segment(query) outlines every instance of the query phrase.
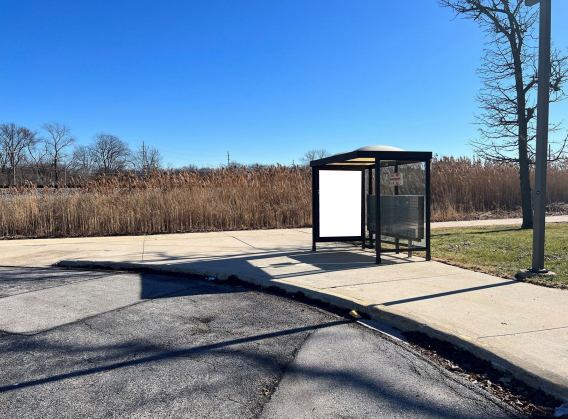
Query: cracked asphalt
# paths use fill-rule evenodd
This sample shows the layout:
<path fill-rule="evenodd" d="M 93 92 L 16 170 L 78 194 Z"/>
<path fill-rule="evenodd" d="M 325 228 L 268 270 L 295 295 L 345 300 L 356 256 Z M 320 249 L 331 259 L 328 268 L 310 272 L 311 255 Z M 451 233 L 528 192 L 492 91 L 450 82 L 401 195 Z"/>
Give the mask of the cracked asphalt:
<path fill-rule="evenodd" d="M 238 286 L 189 278 L 145 274 L 3 267 L 0 271 L 0 416 L 4 418 L 139 418 L 313 418 L 510 418 L 519 415 L 488 394 L 420 357 L 402 343 L 361 325 L 294 300 Z"/>

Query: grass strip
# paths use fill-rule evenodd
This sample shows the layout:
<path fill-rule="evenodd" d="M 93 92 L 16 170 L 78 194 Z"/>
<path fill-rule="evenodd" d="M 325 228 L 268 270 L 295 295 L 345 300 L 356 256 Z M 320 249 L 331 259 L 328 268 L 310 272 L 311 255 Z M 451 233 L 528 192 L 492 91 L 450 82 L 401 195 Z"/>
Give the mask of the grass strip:
<path fill-rule="evenodd" d="M 448 228 L 432 230 L 432 237 L 431 246 L 433 259 L 470 269 L 476 270 L 502 277 L 513 278 L 519 270 L 531 268 L 533 230 L 522 230 L 517 226 L 490 226 L 474 228 Z M 557 274 L 552 277 L 545 277 L 535 276 L 525 280 L 529 282 L 552 287 L 568 289 L 568 224 L 564 223 L 546 225 L 545 260 L 545 268 Z"/>

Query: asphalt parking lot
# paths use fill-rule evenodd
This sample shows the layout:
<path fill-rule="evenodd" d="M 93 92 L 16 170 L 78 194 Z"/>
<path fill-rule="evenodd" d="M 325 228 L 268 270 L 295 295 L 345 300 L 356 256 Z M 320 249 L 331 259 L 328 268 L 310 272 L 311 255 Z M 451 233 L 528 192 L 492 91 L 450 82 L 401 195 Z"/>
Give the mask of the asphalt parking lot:
<path fill-rule="evenodd" d="M 244 287 L 181 277 L 98 271 L 3 267 L 0 271 L 0 415 L 7 418 L 141 417 L 238 418 L 364 417 L 405 418 L 509 418 L 518 415 L 487 394 L 425 360 L 400 343 L 342 317 L 293 300 Z"/>

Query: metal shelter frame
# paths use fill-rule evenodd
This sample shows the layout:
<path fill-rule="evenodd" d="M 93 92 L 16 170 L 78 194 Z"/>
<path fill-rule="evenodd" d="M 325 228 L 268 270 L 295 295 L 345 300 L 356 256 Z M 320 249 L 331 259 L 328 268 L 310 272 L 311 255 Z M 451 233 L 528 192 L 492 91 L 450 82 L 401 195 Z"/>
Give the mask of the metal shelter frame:
<path fill-rule="evenodd" d="M 376 255 L 376 263 L 381 264 L 381 253 L 393 252 L 400 253 L 398 241 L 395 249 L 382 248 L 381 243 L 381 213 L 380 175 L 375 168 L 393 167 L 396 174 L 400 165 L 415 163 L 425 163 L 425 246 L 409 247 L 408 251 L 426 251 L 426 259 L 431 260 L 430 243 L 430 164 L 432 157 L 432 152 L 413 151 L 406 151 L 386 146 L 368 146 L 349 152 L 337 154 L 329 157 L 311 161 L 310 165 L 312 169 L 312 250 L 316 252 L 316 242 L 361 241 L 363 250 L 365 250 L 367 239 L 371 248 L 373 247 L 373 233 L 369 231 L 369 237 L 366 236 L 366 173 L 368 173 L 368 183 L 369 195 L 375 190 L 375 197 Z M 355 236 L 348 236 L 320 237 L 320 204 L 319 200 L 320 176 L 320 170 L 360 171 L 362 176 L 361 187 L 361 235 Z M 398 195 L 398 186 L 395 186 L 395 195 Z M 373 170 L 375 170 L 374 183 L 373 180 Z"/>

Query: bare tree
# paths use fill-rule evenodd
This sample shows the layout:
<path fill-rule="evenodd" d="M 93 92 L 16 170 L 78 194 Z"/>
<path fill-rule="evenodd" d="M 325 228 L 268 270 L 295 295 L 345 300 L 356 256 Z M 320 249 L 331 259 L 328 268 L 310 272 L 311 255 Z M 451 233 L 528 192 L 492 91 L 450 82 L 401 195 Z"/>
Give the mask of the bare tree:
<path fill-rule="evenodd" d="M 133 154 L 132 159 L 132 164 L 136 172 L 144 173 L 145 174 L 153 170 L 161 169 L 162 163 L 162 157 L 158 149 L 153 147 L 147 146 L 143 143 L 141 147 Z"/>
<path fill-rule="evenodd" d="M 305 165 L 309 165 L 312 160 L 320 159 L 331 155 L 327 150 L 323 149 L 313 149 L 308 151 L 300 158 L 300 162 Z"/>
<path fill-rule="evenodd" d="M 538 12 L 524 6 L 524 0 L 440 0 L 440 5 L 452 9 L 458 16 L 475 21 L 485 32 L 488 39 L 481 67 L 477 70 L 484 85 L 477 97 L 482 113 L 476 116 L 476 122 L 479 126 L 480 139 L 470 142 L 478 156 L 485 159 L 498 162 L 518 162 L 523 218 L 522 228 L 532 228 L 533 224 L 530 178 L 530 165 L 534 163 L 534 141 L 536 137 L 535 113 L 537 108 L 536 91 L 538 80 L 537 69 L 537 52 L 533 32 L 538 19 Z M 568 76 L 567 62 L 568 57 L 562 56 L 558 50 L 553 50 L 551 54 L 551 65 L 550 102 L 556 102 L 565 98 L 563 86 Z M 563 156 L 567 138 L 555 146 L 554 153 L 549 156 L 549 160 L 557 160 Z M 559 130 L 559 125 L 551 124 L 550 131 Z"/>
<path fill-rule="evenodd" d="M 69 168 L 76 173 L 76 174 L 85 178 L 89 178 L 91 175 L 94 168 L 91 156 L 91 150 L 89 146 L 81 145 L 76 145 L 73 151 L 71 160 L 69 162 Z"/>
<path fill-rule="evenodd" d="M 46 169 L 47 169 L 49 165 L 48 160 L 49 153 L 46 142 L 40 139 L 40 140 L 33 144 L 28 144 L 27 149 L 28 155 L 33 165 L 36 176 L 36 180 L 38 184 L 44 184 L 49 182 L 49 177 Z"/>
<path fill-rule="evenodd" d="M 231 161 L 229 165 L 226 166 L 227 168 L 235 170 L 236 170 L 247 167 L 243 164 L 237 161 L 233 161 L 235 160 Z"/>
<path fill-rule="evenodd" d="M 8 164 L 7 156 L 5 152 L 3 146 L 3 144 L 0 139 L 0 172 L 3 174 L 7 172 L 7 168 Z"/>
<path fill-rule="evenodd" d="M 50 156 L 51 163 L 53 166 L 55 180 L 56 184 L 59 180 L 59 166 L 64 163 L 68 156 L 65 149 L 72 144 L 75 140 L 70 134 L 71 129 L 67 125 L 54 122 L 50 123 L 43 123 L 42 128 L 48 133 L 48 137 L 44 139 L 46 145 L 46 149 Z"/>
<path fill-rule="evenodd" d="M 247 170 L 256 172 L 261 171 L 269 167 L 268 165 L 265 165 L 257 163 L 252 163 L 254 164 L 250 164 L 246 165 Z"/>
<path fill-rule="evenodd" d="M 193 164 L 189 164 L 180 168 L 180 171 L 195 172 L 197 172 L 199 168 L 198 167 L 197 165 Z"/>
<path fill-rule="evenodd" d="M 9 168 L 11 175 L 8 180 L 9 185 L 10 184 L 16 185 L 16 170 L 20 163 L 26 159 L 26 152 L 28 147 L 33 145 L 37 142 L 36 137 L 36 133 L 31 131 L 27 128 L 18 126 L 14 123 L 5 123 L 0 125 L 0 146 L 2 150 L 2 154 L 5 155 L 6 163 Z"/>
<path fill-rule="evenodd" d="M 123 170 L 126 168 L 131 152 L 127 144 L 115 136 L 104 133 L 99 133 L 93 138 L 93 143 L 89 148 L 91 161 L 98 172 L 104 174 L 109 174 Z"/>

